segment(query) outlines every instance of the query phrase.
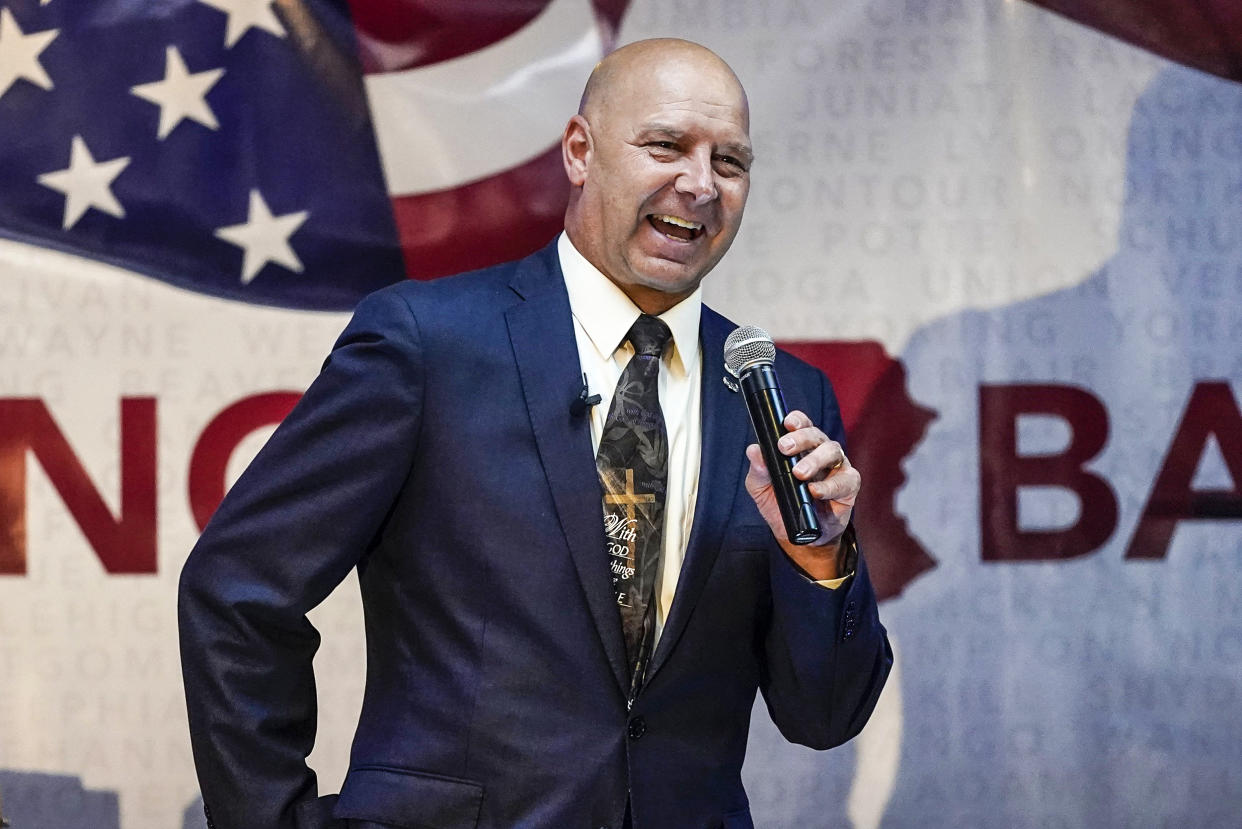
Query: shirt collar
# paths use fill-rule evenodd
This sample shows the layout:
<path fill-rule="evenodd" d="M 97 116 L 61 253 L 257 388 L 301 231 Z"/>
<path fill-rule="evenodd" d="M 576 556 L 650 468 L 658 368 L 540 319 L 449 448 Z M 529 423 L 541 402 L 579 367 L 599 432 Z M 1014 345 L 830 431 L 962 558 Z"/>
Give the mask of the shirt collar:
<path fill-rule="evenodd" d="M 607 361 L 623 343 L 630 328 L 642 312 L 623 291 L 585 258 L 574 246 L 563 231 L 558 240 L 557 249 L 572 312 L 601 358 Z M 669 357 L 669 367 L 686 375 L 699 361 L 699 331 L 703 290 L 699 285 L 693 293 L 658 317 L 668 325 L 672 334 L 674 346 Z"/>

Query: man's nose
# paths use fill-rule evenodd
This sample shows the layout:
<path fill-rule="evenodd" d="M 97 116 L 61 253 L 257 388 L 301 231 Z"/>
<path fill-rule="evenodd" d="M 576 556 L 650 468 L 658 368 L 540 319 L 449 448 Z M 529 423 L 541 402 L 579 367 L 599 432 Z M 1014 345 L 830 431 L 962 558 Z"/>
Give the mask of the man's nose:
<path fill-rule="evenodd" d="M 717 197 L 717 192 L 710 151 L 687 153 L 683 159 L 684 165 L 675 182 L 676 191 L 692 196 L 694 204 L 703 204 L 711 201 Z"/>

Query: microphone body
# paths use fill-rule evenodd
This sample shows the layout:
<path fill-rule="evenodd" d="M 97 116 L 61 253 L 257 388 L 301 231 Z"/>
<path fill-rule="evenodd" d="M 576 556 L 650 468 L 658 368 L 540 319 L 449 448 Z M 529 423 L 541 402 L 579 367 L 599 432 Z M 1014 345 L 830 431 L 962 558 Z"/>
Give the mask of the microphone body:
<path fill-rule="evenodd" d="M 792 469 L 797 460 L 781 453 L 776 442 L 788 431 L 782 423 L 788 412 L 772 361 L 766 354 L 756 359 L 750 359 L 737 368 L 736 375 L 764 461 L 770 475 L 774 492 L 789 541 L 799 545 L 808 544 L 818 539 L 822 534 L 812 497 L 805 482 L 798 480 L 793 474 Z M 774 349 L 767 340 L 774 356 Z"/>

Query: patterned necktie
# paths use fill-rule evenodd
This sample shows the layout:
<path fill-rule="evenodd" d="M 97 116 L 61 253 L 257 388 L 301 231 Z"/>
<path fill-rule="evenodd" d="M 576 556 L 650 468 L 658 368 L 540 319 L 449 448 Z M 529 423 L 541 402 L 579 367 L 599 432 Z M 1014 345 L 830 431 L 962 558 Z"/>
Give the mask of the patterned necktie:
<path fill-rule="evenodd" d="M 631 700 L 641 686 L 654 639 L 655 617 L 655 588 L 661 555 L 668 452 L 668 439 L 658 397 L 658 376 L 661 356 L 671 337 L 670 329 L 660 320 L 643 313 L 629 330 L 627 339 L 636 351 L 619 379 L 603 429 L 596 460 L 602 488 L 606 544 L 615 600 L 621 613 L 628 665 L 631 671 Z"/>

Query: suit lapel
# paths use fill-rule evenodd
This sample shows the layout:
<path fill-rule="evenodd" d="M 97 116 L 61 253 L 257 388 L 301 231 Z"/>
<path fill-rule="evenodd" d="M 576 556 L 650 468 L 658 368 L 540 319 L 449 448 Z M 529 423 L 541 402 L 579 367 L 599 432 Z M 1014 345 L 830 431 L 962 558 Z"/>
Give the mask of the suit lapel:
<path fill-rule="evenodd" d="M 510 287 L 525 300 L 511 307 L 505 317 L 538 450 L 552 494 L 560 523 L 603 647 L 622 691 L 629 688 L 620 616 L 615 605 L 603 545 L 604 536 L 599 481 L 592 450 L 589 418 L 570 414 L 569 406 L 582 385 L 571 312 L 554 244 L 521 262 Z"/>
<path fill-rule="evenodd" d="M 744 448 L 750 440 L 750 425 L 743 400 L 723 383 L 723 346 L 733 326 L 725 319 L 705 306 L 702 310 L 700 334 L 703 357 L 701 383 L 702 409 L 701 452 L 698 493 L 692 529 L 670 613 L 648 671 L 648 681 L 665 662 L 685 629 L 718 554 L 745 463 Z"/>

